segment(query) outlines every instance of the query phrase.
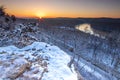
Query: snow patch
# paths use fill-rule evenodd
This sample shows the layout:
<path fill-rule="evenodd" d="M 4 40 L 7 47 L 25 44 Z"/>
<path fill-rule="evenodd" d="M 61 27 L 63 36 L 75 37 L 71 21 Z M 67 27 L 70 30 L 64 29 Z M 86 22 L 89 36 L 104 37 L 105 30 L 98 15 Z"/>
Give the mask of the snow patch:
<path fill-rule="evenodd" d="M 77 78 L 77 74 L 74 69 L 74 66 L 72 66 L 72 72 L 71 70 L 67 65 L 70 61 L 70 56 L 59 48 L 55 46 L 52 46 L 43 42 L 34 42 L 34 43 L 25 47 L 21 49 L 17 48 L 14 46 L 0 47 L 0 69 L 1 73 L 5 73 L 4 74 L 0 74 L 0 79 L 8 79 L 12 78 L 13 79 L 20 80 L 18 79 L 24 80 L 28 79 L 45 80 L 78 80 Z M 11 75 L 11 73 L 15 76 L 12 76 L 10 75 L 10 78 L 8 76 L 8 71 Z M 7 66 L 7 68 L 3 65 L 6 64 Z M 1 70 L 3 69 L 8 69 L 6 70 Z M 21 70 L 23 71 L 18 71 Z M 14 74 L 17 73 L 16 75 Z M 7 64 L 6 62 L 7 60 Z M 16 66 L 17 64 L 17 68 Z M 14 70 L 15 68 L 15 72 Z"/>

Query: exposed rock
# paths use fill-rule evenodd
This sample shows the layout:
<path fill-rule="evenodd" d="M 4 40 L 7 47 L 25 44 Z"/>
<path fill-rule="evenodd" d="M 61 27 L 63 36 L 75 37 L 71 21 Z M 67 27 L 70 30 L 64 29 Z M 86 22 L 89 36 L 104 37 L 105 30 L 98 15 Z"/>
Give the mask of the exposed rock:
<path fill-rule="evenodd" d="M 19 59 L 10 60 L 0 61 L 1 62 L 0 65 L 0 71 L 1 71 L 4 73 L 0 73 L 0 77 L 3 78 L 14 79 L 21 75 L 24 71 L 25 72 L 26 69 L 29 68 L 30 68 L 31 64 L 26 60 L 22 58 L 17 58 Z M 12 64 L 12 65 L 11 66 L 11 64 Z M 3 70 L 5 71 L 2 71 Z"/>

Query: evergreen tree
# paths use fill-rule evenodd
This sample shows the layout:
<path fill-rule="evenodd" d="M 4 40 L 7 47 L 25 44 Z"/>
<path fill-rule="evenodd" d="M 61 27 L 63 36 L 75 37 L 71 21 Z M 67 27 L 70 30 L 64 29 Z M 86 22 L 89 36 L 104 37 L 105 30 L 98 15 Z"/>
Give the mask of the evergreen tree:
<path fill-rule="evenodd" d="M 5 7 L 4 6 L 0 6 L 0 16 L 4 16 L 5 14 Z"/>

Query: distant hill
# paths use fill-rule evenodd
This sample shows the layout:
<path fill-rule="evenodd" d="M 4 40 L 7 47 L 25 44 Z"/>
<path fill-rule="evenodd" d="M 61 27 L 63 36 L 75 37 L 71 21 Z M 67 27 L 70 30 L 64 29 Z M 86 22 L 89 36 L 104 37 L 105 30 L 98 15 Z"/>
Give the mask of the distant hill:
<path fill-rule="evenodd" d="M 108 32 L 115 31 L 120 31 L 120 18 L 45 18 L 44 21 L 44 23 L 50 26 L 59 26 L 72 27 L 72 28 L 76 26 L 77 25 L 83 24 L 86 23 L 90 24 L 93 29 L 94 27 L 94 29 Z"/>
<path fill-rule="evenodd" d="M 120 19 L 104 18 L 99 18 L 95 19 L 89 19 L 89 21 L 88 21 L 91 25 L 91 27 L 95 29 L 109 32 L 114 31 L 120 31 Z"/>

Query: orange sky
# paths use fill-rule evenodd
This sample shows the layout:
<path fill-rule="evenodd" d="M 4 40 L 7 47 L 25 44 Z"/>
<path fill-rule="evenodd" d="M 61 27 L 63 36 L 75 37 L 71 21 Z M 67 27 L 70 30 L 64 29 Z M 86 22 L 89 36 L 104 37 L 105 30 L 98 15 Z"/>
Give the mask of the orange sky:
<path fill-rule="evenodd" d="M 12 14 L 18 17 L 75 17 L 73 18 L 78 17 L 105 17 L 120 18 L 120 14 L 119 16 L 120 10 L 120 4 L 119 6 L 120 0 L 0 0 L 0 5 L 4 5 L 7 8 L 6 11 L 7 12 L 10 14 Z"/>

